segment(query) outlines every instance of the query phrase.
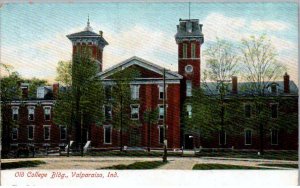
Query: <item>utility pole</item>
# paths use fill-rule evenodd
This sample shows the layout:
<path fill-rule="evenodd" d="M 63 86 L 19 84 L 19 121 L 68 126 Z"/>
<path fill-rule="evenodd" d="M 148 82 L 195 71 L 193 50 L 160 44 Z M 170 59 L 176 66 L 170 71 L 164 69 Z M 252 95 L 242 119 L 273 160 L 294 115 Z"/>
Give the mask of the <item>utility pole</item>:
<path fill-rule="evenodd" d="M 166 82 L 165 84 L 166 80 L 165 76 L 166 72 L 166 70 L 164 67 L 163 72 L 163 100 L 164 116 L 163 120 L 164 132 L 164 147 L 163 162 L 167 162 L 167 137 L 166 133 L 167 135 L 166 117 Z"/>

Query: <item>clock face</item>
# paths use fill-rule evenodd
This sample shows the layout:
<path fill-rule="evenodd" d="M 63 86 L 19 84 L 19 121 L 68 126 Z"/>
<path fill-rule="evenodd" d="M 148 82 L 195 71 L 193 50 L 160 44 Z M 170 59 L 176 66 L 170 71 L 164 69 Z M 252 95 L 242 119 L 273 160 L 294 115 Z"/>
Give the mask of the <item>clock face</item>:
<path fill-rule="evenodd" d="M 193 66 L 191 65 L 186 65 L 185 67 L 185 71 L 186 73 L 190 73 L 193 72 Z"/>

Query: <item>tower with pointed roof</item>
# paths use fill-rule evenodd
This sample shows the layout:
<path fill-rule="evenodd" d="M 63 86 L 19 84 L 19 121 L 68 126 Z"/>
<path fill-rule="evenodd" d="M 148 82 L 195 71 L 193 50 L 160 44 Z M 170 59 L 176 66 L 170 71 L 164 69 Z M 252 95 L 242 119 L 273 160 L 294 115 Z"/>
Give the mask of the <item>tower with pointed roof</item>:
<path fill-rule="evenodd" d="M 108 45 L 108 43 L 103 37 L 103 32 L 99 30 L 99 34 L 95 33 L 90 25 L 90 22 L 88 17 L 87 25 L 84 29 L 83 31 L 67 35 L 68 39 L 71 40 L 73 48 L 73 56 L 77 53 L 82 53 L 82 51 L 87 49 L 91 56 L 99 65 L 99 72 L 102 72 L 103 68 L 103 50 L 106 45 Z"/>

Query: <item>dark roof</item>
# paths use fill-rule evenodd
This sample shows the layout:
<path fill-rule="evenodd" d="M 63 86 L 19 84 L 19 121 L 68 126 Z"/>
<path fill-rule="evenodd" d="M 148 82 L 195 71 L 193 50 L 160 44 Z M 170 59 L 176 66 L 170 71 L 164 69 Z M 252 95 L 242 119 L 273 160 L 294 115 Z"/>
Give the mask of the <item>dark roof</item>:
<path fill-rule="evenodd" d="M 273 81 L 275 82 L 271 82 L 265 90 L 265 94 L 268 95 L 274 95 L 271 91 L 271 86 L 272 84 L 276 84 L 277 86 L 277 94 L 280 95 L 294 95 L 298 96 L 298 88 L 294 81 L 290 81 L 289 85 L 290 87 L 290 93 L 288 94 L 284 93 L 284 82 L 282 81 Z M 238 82 L 238 94 L 241 95 L 245 95 L 243 96 L 255 94 L 255 92 L 254 91 L 248 88 L 255 84 L 254 82 Z M 216 95 L 219 93 L 216 82 L 207 82 L 205 85 L 202 81 L 201 86 L 204 90 L 206 94 L 211 95 Z M 230 94 L 232 90 L 232 83 L 229 83 L 228 86 L 228 92 L 230 96 Z"/>
<path fill-rule="evenodd" d="M 106 45 L 108 45 L 108 42 L 100 35 L 92 31 L 88 30 L 84 30 L 84 31 L 79 32 L 68 35 L 67 36 L 70 40 L 73 39 L 80 38 L 93 37 L 98 38 L 101 42 L 102 43 Z"/>

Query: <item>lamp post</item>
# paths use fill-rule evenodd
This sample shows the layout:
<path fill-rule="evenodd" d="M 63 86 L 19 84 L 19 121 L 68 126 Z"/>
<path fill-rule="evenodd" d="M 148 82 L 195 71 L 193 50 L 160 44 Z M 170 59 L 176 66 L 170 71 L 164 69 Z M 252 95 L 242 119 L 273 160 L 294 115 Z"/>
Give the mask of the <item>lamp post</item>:
<path fill-rule="evenodd" d="M 164 67 L 163 72 L 163 92 L 164 90 L 163 95 L 163 100 L 164 116 L 163 120 L 164 134 L 164 147 L 163 162 L 167 162 L 167 138 L 166 133 L 167 135 L 166 119 L 166 82 L 165 84 L 166 80 L 165 76 L 166 72 L 166 70 Z"/>

